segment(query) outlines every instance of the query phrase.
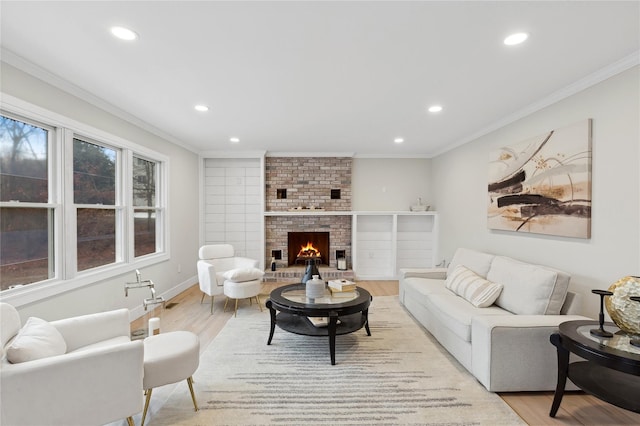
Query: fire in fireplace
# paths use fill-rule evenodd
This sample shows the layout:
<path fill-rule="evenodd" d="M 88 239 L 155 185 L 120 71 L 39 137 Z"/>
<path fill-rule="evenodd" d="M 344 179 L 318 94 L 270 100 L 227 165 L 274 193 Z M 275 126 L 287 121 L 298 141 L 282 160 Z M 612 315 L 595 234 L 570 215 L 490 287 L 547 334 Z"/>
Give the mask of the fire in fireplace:
<path fill-rule="evenodd" d="M 300 264 L 304 265 L 306 260 L 311 259 L 315 259 L 318 264 L 324 264 L 329 265 L 329 232 L 288 232 L 288 265 Z"/>

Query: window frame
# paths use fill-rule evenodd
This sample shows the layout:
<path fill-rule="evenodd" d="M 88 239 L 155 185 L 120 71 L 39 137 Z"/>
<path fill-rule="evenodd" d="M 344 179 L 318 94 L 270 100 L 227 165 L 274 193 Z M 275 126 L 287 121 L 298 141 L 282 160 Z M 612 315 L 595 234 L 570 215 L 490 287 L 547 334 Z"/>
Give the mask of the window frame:
<path fill-rule="evenodd" d="M 18 306 L 34 302 L 120 275 L 126 274 L 134 270 L 170 260 L 170 224 L 168 211 L 170 162 L 169 157 L 126 139 L 4 93 L 0 91 L 0 112 L 14 118 L 43 126 L 53 132 L 49 139 L 48 153 L 49 179 L 49 201 L 46 205 L 54 213 L 53 236 L 53 251 L 55 274 L 49 279 L 2 291 L 0 295 L 3 301 Z M 115 149 L 119 159 L 116 172 L 116 230 L 116 262 L 78 272 L 77 267 L 76 208 L 97 207 L 90 205 L 75 205 L 73 198 L 73 137 L 89 142 Z M 156 252 L 135 258 L 133 244 L 133 225 L 132 172 L 133 155 L 156 162 L 156 213 Z M 30 203 L 0 202 L 1 207 L 30 207 Z M 40 207 L 45 207 L 40 203 L 35 203 Z"/>

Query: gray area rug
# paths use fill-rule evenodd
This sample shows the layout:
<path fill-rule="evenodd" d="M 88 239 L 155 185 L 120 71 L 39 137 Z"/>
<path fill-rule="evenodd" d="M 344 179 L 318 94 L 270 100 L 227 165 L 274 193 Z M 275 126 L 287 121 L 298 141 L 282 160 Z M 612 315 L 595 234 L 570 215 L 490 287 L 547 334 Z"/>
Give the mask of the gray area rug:
<path fill-rule="evenodd" d="M 269 330 L 269 313 L 248 308 L 240 309 L 237 317 L 230 320 L 201 356 L 200 366 L 194 376 L 194 387 L 200 408 L 198 412 L 194 411 L 186 383 L 178 383 L 163 405 L 152 412 L 149 424 L 154 425 L 512 425 L 525 424 L 498 395 L 488 392 L 403 310 L 396 297 L 375 297 L 370 309 L 369 320 L 372 337 L 363 330 L 336 338 L 336 365 L 330 365 L 328 338 L 295 335 L 276 328 L 272 344 L 266 346 Z"/>

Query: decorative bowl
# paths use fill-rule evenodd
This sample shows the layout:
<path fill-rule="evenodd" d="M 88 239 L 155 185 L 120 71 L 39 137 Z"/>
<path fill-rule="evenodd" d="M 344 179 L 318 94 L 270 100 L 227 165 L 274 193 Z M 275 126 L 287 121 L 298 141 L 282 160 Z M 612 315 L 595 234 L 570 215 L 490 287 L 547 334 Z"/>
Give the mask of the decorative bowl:
<path fill-rule="evenodd" d="M 420 204 L 422 205 L 414 205 L 410 206 L 410 210 L 414 212 L 423 212 L 429 210 L 429 208 L 430 206 Z"/>

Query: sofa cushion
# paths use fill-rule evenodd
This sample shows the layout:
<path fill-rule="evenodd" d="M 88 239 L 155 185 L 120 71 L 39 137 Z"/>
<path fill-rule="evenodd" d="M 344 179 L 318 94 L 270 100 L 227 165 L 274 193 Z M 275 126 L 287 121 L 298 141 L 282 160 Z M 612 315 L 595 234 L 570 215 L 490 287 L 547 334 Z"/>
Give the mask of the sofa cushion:
<path fill-rule="evenodd" d="M 485 279 L 495 256 L 494 255 L 464 248 L 458 248 L 456 251 L 448 267 L 447 276 L 452 273 L 456 266 L 463 265 Z"/>
<path fill-rule="evenodd" d="M 62 335 L 53 325 L 42 319 L 34 317 L 30 317 L 14 339 L 9 345 L 6 350 L 7 360 L 11 363 L 20 363 L 63 354 L 66 352 L 67 348 L 65 341 Z"/>
<path fill-rule="evenodd" d="M 569 282 L 569 276 L 565 273 L 545 267 L 522 262 L 504 256 L 495 256 L 486 279 L 503 285 L 503 289 L 495 304 L 515 314 L 528 315 L 558 315 L 565 300 Z"/>
<path fill-rule="evenodd" d="M 476 308 L 463 298 L 454 294 L 450 290 L 443 293 L 428 294 L 427 298 L 428 308 L 441 324 L 467 343 L 471 341 L 471 324 L 473 316 L 482 315 L 512 315 L 507 311 L 494 305 L 487 308 Z"/>
<path fill-rule="evenodd" d="M 499 296 L 503 286 L 500 284 L 489 281 L 481 277 L 469 269 L 462 265 L 458 265 L 447 278 L 446 283 L 446 287 L 472 304 L 476 307 L 484 308 L 492 305 Z"/>
<path fill-rule="evenodd" d="M 233 269 L 225 272 L 223 275 L 225 279 L 234 282 L 242 282 L 251 281 L 262 278 L 265 272 L 257 268 L 239 268 L 237 269 Z"/>

